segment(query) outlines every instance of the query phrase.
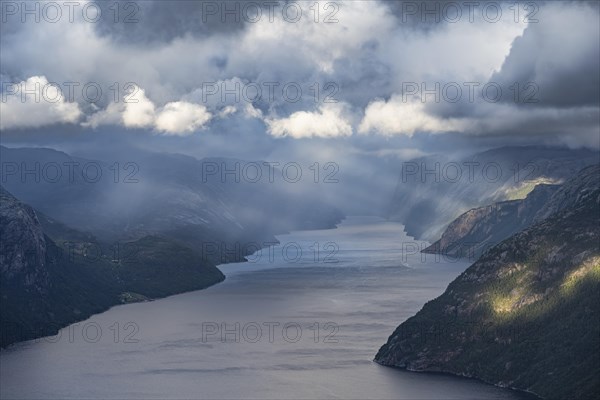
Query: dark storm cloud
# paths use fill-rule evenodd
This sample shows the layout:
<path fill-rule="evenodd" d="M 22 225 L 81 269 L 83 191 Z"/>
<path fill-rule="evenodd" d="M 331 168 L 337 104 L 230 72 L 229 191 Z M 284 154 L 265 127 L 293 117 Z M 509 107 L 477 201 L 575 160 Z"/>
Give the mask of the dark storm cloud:
<path fill-rule="evenodd" d="M 427 32 L 440 28 L 453 18 L 450 15 L 450 8 L 457 2 L 449 0 L 425 0 L 423 1 L 392 1 L 384 2 L 390 11 L 397 19 L 398 23 L 405 27 L 423 32 Z"/>
<path fill-rule="evenodd" d="M 598 105 L 600 101 L 600 47 L 596 38 L 600 37 L 600 29 L 598 24 L 599 8 L 573 4 L 551 15 L 541 10 L 539 22 L 528 26 L 522 37 L 516 38 L 501 70 L 493 75 L 490 80 L 507 87 L 517 82 L 523 86 L 532 81 L 537 86 L 535 98 L 541 106 L 571 107 L 575 106 Z M 574 14 L 575 9 L 585 7 L 582 13 Z M 504 101 L 512 101 L 511 96 L 506 96 Z"/>
<path fill-rule="evenodd" d="M 188 35 L 201 38 L 213 35 L 234 33 L 242 30 L 247 22 L 252 20 L 258 15 L 252 10 L 244 7 L 244 2 L 217 1 L 175 0 L 170 1 L 162 0 L 138 1 L 124 0 L 112 1 L 96 1 L 106 18 L 101 18 L 95 26 L 99 36 L 106 36 L 119 43 L 134 45 L 160 45 Z"/>
<path fill-rule="evenodd" d="M 484 0 L 474 1 L 440 0 L 397 0 L 384 2 L 391 14 L 395 16 L 399 25 L 405 28 L 424 33 L 429 33 L 443 28 L 450 24 L 458 23 L 462 21 L 467 21 L 472 22 L 488 15 L 490 20 L 494 19 L 495 13 L 499 11 L 502 14 L 509 14 L 514 13 L 515 2 L 512 0 Z M 520 5 L 521 8 L 529 3 L 523 1 Z M 542 1 L 532 1 L 531 3 L 542 4 Z"/>
<path fill-rule="evenodd" d="M 339 96 L 345 99 L 350 99 L 354 105 L 363 108 L 373 99 L 373 95 L 384 97 L 388 97 L 393 94 L 394 90 L 393 85 L 392 68 L 387 64 L 380 60 L 377 53 L 381 50 L 381 44 L 376 38 L 363 43 L 362 52 L 358 57 L 345 57 L 335 60 L 333 68 L 336 72 L 335 76 L 332 80 L 339 84 Z"/>
<path fill-rule="evenodd" d="M 529 140 L 537 140 L 550 144 L 582 145 L 598 148 L 599 144 L 600 94 L 600 77 L 599 10 L 598 3 L 581 2 L 571 3 L 548 2 L 541 3 L 536 22 L 528 24 L 522 35 L 515 38 L 501 67 L 485 81 L 479 81 L 475 101 L 470 101 L 463 86 L 463 95 L 456 103 L 443 98 L 438 102 L 427 102 L 426 109 L 430 115 L 440 118 L 457 118 L 466 122 L 467 133 L 518 143 Z M 481 88 L 487 85 L 500 88 L 502 94 L 497 100 L 483 97 Z M 441 85 L 447 84 L 450 80 L 442 80 Z M 495 88 L 490 91 L 494 98 Z"/>

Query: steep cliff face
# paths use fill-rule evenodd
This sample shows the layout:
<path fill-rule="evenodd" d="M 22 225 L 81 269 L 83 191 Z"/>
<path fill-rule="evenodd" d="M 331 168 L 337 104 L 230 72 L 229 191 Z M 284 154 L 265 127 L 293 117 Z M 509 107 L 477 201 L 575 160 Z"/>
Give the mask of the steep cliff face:
<path fill-rule="evenodd" d="M 486 250 L 499 243 L 513 234 L 526 228 L 532 224 L 543 207 L 560 187 L 559 185 L 551 185 L 544 184 L 536 186 L 524 199 L 498 202 L 491 205 L 470 210 L 460 216 L 450 224 L 443 234 L 441 238 L 422 251 L 425 253 L 439 253 L 454 257 L 467 258 L 474 261 Z"/>
<path fill-rule="evenodd" d="M 25 290 L 31 290 L 42 293 L 47 291 L 49 283 L 46 265 L 46 241 L 40 223 L 34 210 L 27 205 L 22 203 L 0 186 L 0 274 L 5 282 L 2 283 L 22 286 Z"/>
<path fill-rule="evenodd" d="M 552 197 L 565 207 L 492 248 L 448 286 L 444 294 L 425 305 L 421 311 L 401 324 L 376 355 L 375 361 L 381 364 L 419 371 L 438 371 L 477 378 L 494 384 L 530 391 L 549 399 L 594 398 L 600 390 L 600 320 L 600 167 L 596 165 L 583 170 Z"/>

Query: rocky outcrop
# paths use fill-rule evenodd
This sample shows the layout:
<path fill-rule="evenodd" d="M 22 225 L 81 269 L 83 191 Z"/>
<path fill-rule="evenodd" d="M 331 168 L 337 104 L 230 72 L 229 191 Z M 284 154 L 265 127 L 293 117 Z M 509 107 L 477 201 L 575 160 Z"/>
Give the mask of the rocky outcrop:
<path fill-rule="evenodd" d="M 47 292 L 49 283 L 48 274 L 46 267 L 46 241 L 40 223 L 34 210 L 27 205 L 20 202 L 0 185 L 0 275 L 4 281 L 3 284 L 20 285 L 26 290 L 33 290 L 40 293 Z"/>
<path fill-rule="evenodd" d="M 418 371 L 436 371 L 471 377 L 498 385 L 532 392 L 549 399 L 593 399 L 600 390 L 600 322 L 600 166 L 596 165 L 584 169 L 552 196 L 551 204 L 560 204 L 559 210 L 487 251 L 482 257 L 451 283 L 441 296 L 427 303 L 418 313 L 401 324 L 380 349 L 374 360 L 380 364 Z"/>
<path fill-rule="evenodd" d="M 514 234 L 530 226 L 535 220 L 541 210 L 559 188 L 559 185 L 552 185 L 542 184 L 537 186 L 523 199 L 498 202 L 488 206 L 472 209 L 461 215 L 448 226 L 441 238 L 422 251 L 426 253 L 440 253 L 450 257 L 459 258 L 467 258 L 474 261 L 486 250 L 494 246 Z"/>

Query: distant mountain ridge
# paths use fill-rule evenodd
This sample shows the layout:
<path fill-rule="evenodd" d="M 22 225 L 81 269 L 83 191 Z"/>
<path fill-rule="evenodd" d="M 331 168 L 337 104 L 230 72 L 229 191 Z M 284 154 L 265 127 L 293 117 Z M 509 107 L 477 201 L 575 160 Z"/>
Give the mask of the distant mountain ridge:
<path fill-rule="evenodd" d="M 498 385 L 528 391 L 548 399 L 594 399 L 600 391 L 600 246 L 600 165 L 593 165 L 582 170 L 555 192 L 534 224 L 493 247 L 449 285 L 441 296 L 427 303 L 418 313 L 401 324 L 377 353 L 375 361 L 383 365 L 399 367 L 415 371 L 437 371 L 475 378 Z"/>
<path fill-rule="evenodd" d="M 597 152 L 584 149 L 572 149 L 534 146 L 496 148 L 458 159 L 440 155 L 422 157 L 403 163 L 399 176 L 394 197 L 389 207 L 388 218 L 403 223 L 408 234 L 416 238 L 433 242 L 439 238 L 450 222 L 469 210 L 502 201 L 523 198 L 538 183 L 559 184 L 573 176 L 584 167 L 598 162 Z"/>
<path fill-rule="evenodd" d="M 0 145 L 0 153 L 3 163 L 18 168 L 16 173 L 7 173 L 8 168 L 3 169 L 3 185 L 18 198 L 52 218 L 80 231 L 89 232 L 104 241 L 125 240 L 136 240 L 146 236 L 158 235 L 172 238 L 184 245 L 200 251 L 206 243 L 237 243 L 241 244 L 275 242 L 274 235 L 296 229 L 332 228 L 343 218 L 343 214 L 336 208 L 318 199 L 318 187 L 306 194 L 293 184 L 270 183 L 267 178 L 257 183 L 244 179 L 237 182 L 229 175 L 223 180 L 221 174 L 204 174 L 205 163 L 225 163 L 222 169 L 234 170 L 237 160 L 216 158 L 201 160 L 179 154 L 139 153 L 135 159 L 106 162 L 73 157 L 66 153 L 46 148 L 8 148 Z M 27 174 L 26 169 L 33 170 L 37 164 L 40 171 L 46 166 L 59 165 L 63 174 L 56 180 L 36 178 L 35 172 Z M 223 258 L 215 261 L 243 261 L 246 254 L 222 254 Z M 75 174 L 69 175 L 68 165 L 78 164 Z M 100 171 L 100 179 L 94 181 L 96 170 Z M 49 166 L 47 174 L 54 173 Z"/>

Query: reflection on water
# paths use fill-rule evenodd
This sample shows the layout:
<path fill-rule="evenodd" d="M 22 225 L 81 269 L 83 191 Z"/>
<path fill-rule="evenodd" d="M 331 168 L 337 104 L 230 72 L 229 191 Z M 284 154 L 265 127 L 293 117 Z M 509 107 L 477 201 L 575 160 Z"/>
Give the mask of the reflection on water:
<path fill-rule="evenodd" d="M 1 398 L 241 398 L 306 399 L 310 398 L 461 399 L 519 399 L 519 394 L 470 380 L 435 374 L 419 374 L 383 367 L 372 362 L 374 355 L 399 323 L 419 310 L 424 303 L 442 293 L 447 284 L 467 267 L 466 263 L 439 259 L 433 255 L 424 256 L 413 250 L 419 245 L 404 235 L 402 225 L 365 217 L 352 217 L 333 230 L 295 232 L 277 237 L 282 243 L 254 255 L 253 262 L 220 266 L 228 278 L 223 283 L 205 290 L 183 294 L 151 302 L 120 306 L 64 329 L 55 337 L 20 344 L 0 353 Z"/>

